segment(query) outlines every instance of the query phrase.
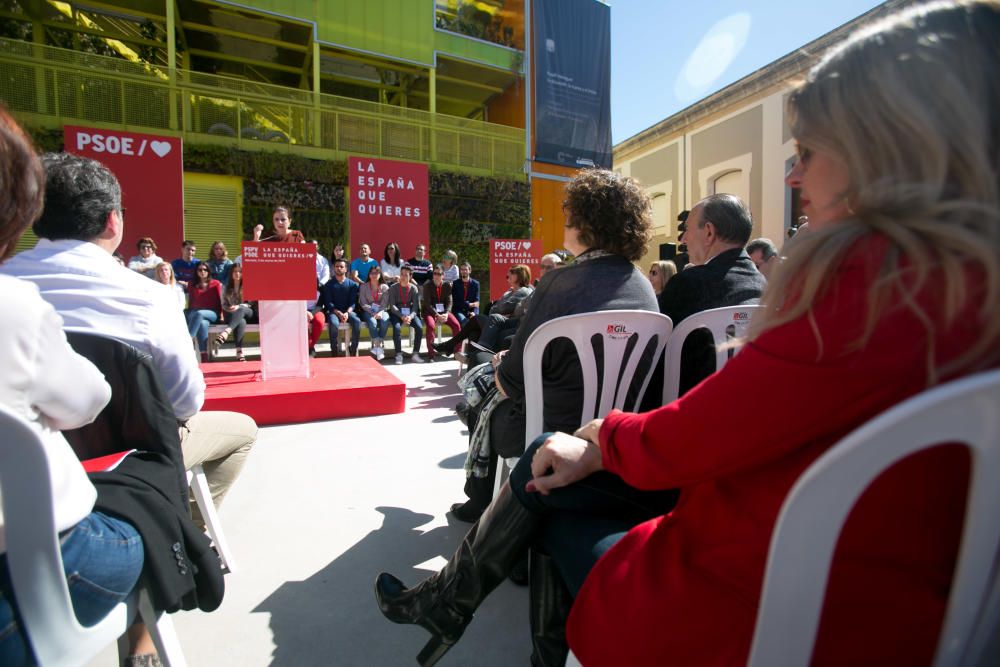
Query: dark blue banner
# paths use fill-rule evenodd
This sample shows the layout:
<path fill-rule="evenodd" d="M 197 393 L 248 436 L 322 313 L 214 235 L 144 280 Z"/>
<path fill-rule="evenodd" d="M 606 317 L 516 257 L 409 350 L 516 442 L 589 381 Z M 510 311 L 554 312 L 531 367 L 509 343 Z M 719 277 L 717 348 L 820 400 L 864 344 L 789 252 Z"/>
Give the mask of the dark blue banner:
<path fill-rule="evenodd" d="M 532 0 L 533 57 L 535 82 L 534 114 L 535 124 L 535 160 L 577 168 L 591 166 L 611 168 L 610 75 L 610 7 L 594 0 Z"/>

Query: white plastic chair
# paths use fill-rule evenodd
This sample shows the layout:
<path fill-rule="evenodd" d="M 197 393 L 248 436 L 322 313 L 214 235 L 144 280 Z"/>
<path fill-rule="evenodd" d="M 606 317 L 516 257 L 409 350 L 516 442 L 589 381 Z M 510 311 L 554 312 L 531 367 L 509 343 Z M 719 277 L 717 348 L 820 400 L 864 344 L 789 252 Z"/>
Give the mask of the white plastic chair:
<path fill-rule="evenodd" d="M 659 313 L 629 310 L 610 310 L 559 317 L 542 324 L 528 337 L 523 350 L 523 370 L 525 389 L 525 447 L 529 446 L 543 431 L 543 392 L 542 361 L 546 346 L 555 339 L 566 338 L 575 345 L 582 369 L 584 394 L 581 406 L 580 425 L 606 415 L 613 409 L 634 409 L 639 405 L 649 383 L 655 363 L 651 363 L 643 369 L 644 377 L 634 403 L 626 407 L 625 402 L 643 352 L 655 337 L 652 360 L 658 359 L 671 335 L 672 325 L 670 318 Z M 592 339 L 598 335 L 603 343 L 603 366 L 599 374 Z M 498 461 L 494 497 L 506 478 L 506 469 Z M 506 458 L 506 467 L 512 470 L 519 457 Z M 624 355 L 632 337 L 636 339 L 628 358 Z M 598 395 L 599 377 L 604 378 Z"/>
<path fill-rule="evenodd" d="M 153 609 L 149 596 L 141 581 L 126 601 L 118 605 L 100 622 L 90 627 L 80 626 L 73 610 L 62 562 L 58 532 L 55 525 L 50 472 L 39 433 L 21 417 L 0 406 L 0 480 L 9 572 L 23 625 L 36 658 L 44 667 L 56 667 L 84 665 L 124 633 L 137 612 L 149 630 L 164 666 L 183 667 L 186 663 L 169 616 Z M 121 657 L 127 656 L 128 641 L 118 643 Z"/>
<path fill-rule="evenodd" d="M 186 472 L 187 480 L 208 533 L 214 545 L 226 572 L 231 573 L 235 571 L 236 567 L 235 560 L 226 540 L 220 519 L 208 485 L 206 476 L 201 464 L 197 464 Z"/>
<path fill-rule="evenodd" d="M 1000 613 L 1000 593 L 997 576 L 1000 530 L 997 514 L 1000 498 L 1000 371 L 994 371 L 955 381 L 927 391 L 891 409 L 851 433 L 824 454 L 800 477 L 784 502 L 772 538 L 750 658 L 749 667 L 802 667 L 810 662 L 833 553 L 845 519 L 860 495 L 880 473 L 910 454 L 941 443 L 958 442 L 970 447 L 972 466 L 964 530 L 944 623 L 937 649 L 935 666 L 1000 664 L 996 638 Z"/>
<path fill-rule="evenodd" d="M 758 305 L 742 305 L 717 308 L 696 313 L 686 318 L 674 328 L 666 348 L 663 393 L 663 405 L 678 399 L 680 378 L 681 356 L 684 342 L 690 333 L 698 329 L 706 329 L 712 334 L 716 348 L 716 372 L 722 368 L 736 350 L 718 349 L 731 338 L 744 336 L 754 312 L 762 307 Z"/>

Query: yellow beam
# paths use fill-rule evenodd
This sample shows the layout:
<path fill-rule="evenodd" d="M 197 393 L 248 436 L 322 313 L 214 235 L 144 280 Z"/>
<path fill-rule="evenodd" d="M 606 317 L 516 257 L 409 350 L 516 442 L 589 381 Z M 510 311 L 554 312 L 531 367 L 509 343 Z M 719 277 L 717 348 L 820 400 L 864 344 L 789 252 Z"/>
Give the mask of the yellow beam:
<path fill-rule="evenodd" d="M 499 87 L 458 78 L 439 74 L 435 75 L 439 81 L 443 81 L 480 89 L 495 93 L 502 93 L 504 89 Z"/>
<path fill-rule="evenodd" d="M 256 67 L 260 67 L 297 74 L 301 73 L 301 68 L 284 65 L 257 60 L 226 54 L 220 52 L 198 49 L 189 49 L 188 52 L 192 55 L 202 56 L 213 59 L 231 61 Z"/>
<path fill-rule="evenodd" d="M 183 29 L 240 38 L 273 46 L 305 53 L 309 51 L 308 45 L 289 42 L 255 35 L 246 32 L 202 24 L 189 21 L 181 21 L 180 24 Z"/>

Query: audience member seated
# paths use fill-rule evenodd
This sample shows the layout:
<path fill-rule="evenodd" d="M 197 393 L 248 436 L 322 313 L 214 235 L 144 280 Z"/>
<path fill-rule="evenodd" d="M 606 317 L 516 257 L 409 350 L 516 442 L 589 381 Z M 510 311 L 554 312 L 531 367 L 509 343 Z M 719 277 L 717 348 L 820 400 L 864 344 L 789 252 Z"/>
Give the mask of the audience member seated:
<path fill-rule="evenodd" d="M 746 249 L 748 255 L 758 270 L 764 277 L 769 279 L 774 268 L 780 263 L 780 259 L 777 248 L 770 239 L 761 237 L 753 240 L 747 244 Z"/>
<path fill-rule="evenodd" d="M 367 280 L 369 271 L 373 268 L 379 266 L 379 262 L 370 257 L 370 246 L 364 242 L 359 248 L 360 256 L 354 259 L 350 264 L 350 279 L 354 282 L 359 285 Z"/>
<path fill-rule="evenodd" d="M 220 282 L 210 277 L 210 268 L 206 262 L 200 262 L 195 271 L 195 277 L 188 287 L 188 307 L 185 313 L 189 334 L 196 339 L 202 362 L 208 362 L 208 330 L 210 325 L 220 321 L 222 308 L 222 286 Z"/>
<path fill-rule="evenodd" d="M 432 270 L 432 280 L 423 286 L 421 300 L 428 351 L 428 360 L 432 361 L 436 358 L 433 346 L 435 339 L 437 326 L 446 325 L 454 332 L 459 332 L 460 326 L 452 311 L 453 304 L 452 295 L 452 284 L 443 281 L 443 266 L 439 265 Z"/>
<path fill-rule="evenodd" d="M 317 289 L 330 280 L 331 276 L 331 266 L 329 261 L 320 253 L 320 244 L 318 240 L 314 239 L 310 242 L 316 247 L 316 265 Z"/>
<path fill-rule="evenodd" d="M 359 292 L 360 318 L 367 325 L 371 341 L 372 354 L 380 361 L 384 359 L 384 340 L 389 324 L 389 315 L 386 309 L 387 300 L 386 293 L 389 287 L 381 282 L 381 271 L 379 267 L 374 267 L 369 272 L 368 281 L 361 285 Z"/>
<path fill-rule="evenodd" d="M 673 262 L 668 260 L 659 260 L 651 263 L 648 273 L 648 278 L 658 298 L 664 287 L 677 272 L 677 268 Z"/>
<path fill-rule="evenodd" d="M 266 237 L 261 238 L 265 227 L 261 224 L 256 225 L 253 231 L 252 241 L 276 242 L 287 243 L 301 243 L 305 242 L 305 238 L 301 231 L 291 229 L 292 220 L 289 209 L 284 206 L 276 206 L 272 212 L 272 223 L 273 229 L 272 234 Z"/>
<path fill-rule="evenodd" d="M 459 266 L 459 280 L 452 283 L 453 313 L 461 326 L 473 315 L 478 314 L 480 289 L 480 283 L 471 277 L 472 268 L 470 263 L 466 261 Z"/>
<path fill-rule="evenodd" d="M 384 252 L 384 256 L 380 263 L 381 272 L 383 280 L 386 285 L 391 285 L 396 283 L 399 278 L 399 271 L 402 264 L 399 245 L 391 241 L 385 247 Z"/>
<path fill-rule="evenodd" d="M 801 474 L 844 435 L 900 402 L 939 383 L 1000 365 L 1000 181 L 1000 136 L 997 132 L 1000 7 L 990 0 L 912 5 L 838 43 L 787 97 L 789 124 L 799 155 L 785 182 L 798 191 L 811 225 L 774 274 L 742 350 L 730 363 L 675 402 L 644 414 L 614 412 L 575 431 L 539 437 L 441 573 L 410 590 L 385 573 L 376 582 L 382 613 L 395 622 L 420 624 L 435 635 L 424 653 L 428 665 L 458 640 L 477 607 L 530 545 L 548 553 L 575 599 L 565 632 L 570 646 L 582 665 L 745 665 L 749 653 L 770 539 L 782 502 Z M 925 665 L 933 662 L 962 529 L 970 462 L 963 448 L 945 446 L 912 455 L 878 477 L 857 503 L 839 535 L 811 665 Z M 627 512 L 607 512 L 608 502 L 627 498 L 629 488 L 680 490 L 683 501 L 670 515 L 644 502 Z M 543 639 L 549 650 L 535 664 L 563 664 L 562 624 L 552 620 L 549 636 L 534 635 L 536 656 Z"/>
<path fill-rule="evenodd" d="M 317 309 L 325 313 L 331 327 L 331 340 L 336 341 L 337 329 L 341 323 L 349 324 L 351 331 L 351 339 L 349 351 L 349 356 L 357 356 L 360 334 L 360 328 L 361 320 L 355 312 L 355 308 L 359 294 L 359 284 L 346 277 L 347 269 L 346 262 L 341 259 L 335 261 L 333 278 L 324 285 L 320 292 L 320 299 L 317 305 Z M 371 270 L 378 270 L 375 265 Z M 314 348 L 310 347 L 311 354 Z"/>
<path fill-rule="evenodd" d="M 182 313 L 177 310 L 175 296 L 158 283 L 119 268 L 112 256 L 124 233 L 120 186 L 112 173 L 96 161 L 64 153 L 44 155 L 46 173 L 45 208 L 33 228 L 40 240 L 33 249 L 24 251 L 0 267 L 0 273 L 31 281 L 62 318 L 65 330 L 119 339 L 150 355 L 180 425 L 181 446 L 186 468 L 203 463 L 213 499 L 218 506 L 239 474 L 258 432 L 253 419 L 240 413 L 215 411 L 199 412 L 204 399 L 205 384 Z"/>
<path fill-rule="evenodd" d="M 458 257 L 456 252 L 450 249 L 443 254 L 442 262 L 443 278 L 446 283 L 451 283 L 459 279 L 460 273 L 457 264 Z"/>
<path fill-rule="evenodd" d="M 508 349 L 517 330 L 519 324 L 525 312 L 529 307 L 536 292 L 532 292 L 515 307 L 514 311 L 509 317 L 498 314 L 490 314 L 487 323 L 478 340 L 479 345 L 494 353 L 501 350 Z M 543 256 L 539 265 L 541 276 L 533 283 L 536 287 L 539 281 L 550 271 L 557 269 L 563 265 L 562 259 L 554 253 L 550 253 Z M 490 351 L 477 351 L 471 358 L 470 365 L 475 365 L 489 361 Z"/>
<path fill-rule="evenodd" d="M 532 293 L 530 268 L 524 265 L 517 265 L 508 270 L 507 277 L 509 288 L 491 307 L 488 315 L 478 315 L 469 318 L 461 330 L 447 341 L 433 345 L 433 349 L 440 354 L 452 355 L 459 349 L 459 345 L 466 339 L 477 341 L 488 323 L 490 316 L 496 315 L 506 317 L 511 317 L 518 305 Z"/>
<path fill-rule="evenodd" d="M 155 279 L 155 275 L 156 267 L 164 261 L 156 254 L 157 247 L 153 239 L 149 237 L 143 237 L 136 243 L 138 255 L 131 257 L 127 264 L 127 268 L 142 274 L 151 279 Z"/>
<path fill-rule="evenodd" d="M 526 340 L 541 324 L 565 315 L 617 309 L 656 311 L 655 296 L 649 283 L 632 263 L 643 254 L 650 235 L 650 200 L 634 180 L 601 170 L 587 170 L 579 174 L 567 187 L 563 208 L 567 220 L 563 246 L 576 256 L 575 262 L 564 268 L 549 271 L 541 278 L 509 350 L 493 356 L 497 385 L 497 397 L 486 402 L 475 417 L 476 426 L 471 432 L 471 448 L 485 465 L 471 467 L 476 474 L 468 475 L 465 489 L 470 501 L 452 508 L 457 518 L 473 521 L 488 505 L 494 486 L 495 459 L 476 439 L 485 436 L 492 451 L 506 457 L 519 455 L 525 447 L 525 404 L 522 358 Z M 544 407 L 543 418 L 546 429 L 574 430 L 579 424 L 583 392 L 582 370 L 573 343 L 558 339 L 549 346 L 543 366 Z M 519 282 L 526 282 L 527 267 L 513 267 L 513 271 Z"/>
<path fill-rule="evenodd" d="M 176 259 L 171 262 L 175 277 L 177 282 L 186 290 L 189 284 L 194 278 L 195 269 L 201 261 L 195 258 L 197 248 L 195 242 L 191 240 L 184 240 L 182 244 L 182 256 Z"/>
<path fill-rule="evenodd" d="M 224 288 L 228 283 L 231 268 L 234 264 L 232 260 L 228 258 L 228 251 L 225 245 L 222 241 L 217 241 L 212 244 L 209 258 L 206 263 L 208 264 L 211 277 L 220 282 Z"/>
<path fill-rule="evenodd" d="M 688 249 L 691 265 L 676 275 L 665 285 L 658 298 L 660 311 L 669 317 L 676 327 L 692 314 L 714 308 L 758 303 L 766 285 L 766 279 L 757 271 L 743 247 L 752 232 L 753 223 L 749 209 L 737 196 L 726 194 L 714 194 L 700 201 L 692 208 L 686 222 L 686 230 L 681 237 Z M 679 389 L 682 394 L 715 371 L 715 352 L 711 334 L 704 330 L 693 332 L 684 343 Z M 662 396 L 662 370 L 657 370 L 643 404 L 644 409 L 651 409 L 659 404 L 656 396 Z"/>
<path fill-rule="evenodd" d="M 415 251 L 415 256 L 407 260 L 406 264 L 410 266 L 414 282 L 421 287 L 431 278 L 432 270 L 432 263 L 425 257 L 426 253 L 426 245 L 422 244 L 416 244 Z"/>
<path fill-rule="evenodd" d="M 155 275 L 156 281 L 169 287 L 176 300 L 178 306 L 182 311 L 186 309 L 187 305 L 187 295 L 183 287 L 179 285 L 174 276 L 172 265 L 162 261 L 155 269 Z"/>
<path fill-rule="evenodd" d="M 216 343 L 221 346 L 227 341 L 230 334 L 234 334 L 237 361 L 246 361 L 243 349 L 243 343 L 247 324 L 255 322 L 257 318 L 254 307 L 251 303 L 244 301 L 242 291 L 242 265 L 234 264 L 230 272 L 230 281 L 223 291 L 222 302 L 222 310 L 226 325 L 225 329 L 217 334 Z"/>
<path fill-rule="evenodd" d="M 412 277 L 412 272 L 409 264 L 404 264 L 401 268 L 399 282 L 386 291 L 386 306 L 389 312 L 390 322 L 393 332 L 393 340 L 395 348 L 395 364 L 403 364 L 403 356 L 401 344 L 401 326 L 408 325 L 414 332 L 414 343 L 411 360 L 416 363 L 422 363 L 423 359 L 419 353 L 423 334 L 420 315 L 418 288 L 411 283 Z"/>
<path fill-rule="evenodd" d="M 98 622 L 130 594 L 141 573 L 144 561 L 144 545 L 135 525 L 94 509 L 98 493 L 60 430 L 76 428 L 94 420 L 111 398 L 111 390 L 100 371 L 70 348 L 63 332 L 63 322 L 52 306 L 39 296 L 38 288 L 30 282 L 0 274 L 0 306 L 5 314 L 5 324 L 0 329 L 0 362 L 5 370 L 0 378 L 0 403 L 32 424 L 41 436 L 42 444 L 50 468 L 56 528 L 62 536 L 60 547 L 72 605 L 79 622 L 87 627 Z M 3 191 L 3 203 L 0 207 L 0 263 L 12 255 L 18 240 L 42 209 L 45 173 L 28 138 L 4 109 L 0 109 L 0 181 Z M 7 565 L 6 533 L 0 517 L 0 664 L 17 667 L 37 664 L 16 606 Z M 137 625 L 126 666 L 139 665 L 155 656 L 155 649 L 143 626 Z M 7 508 L 7 512 L 32 512 L 32 507 Z"/>

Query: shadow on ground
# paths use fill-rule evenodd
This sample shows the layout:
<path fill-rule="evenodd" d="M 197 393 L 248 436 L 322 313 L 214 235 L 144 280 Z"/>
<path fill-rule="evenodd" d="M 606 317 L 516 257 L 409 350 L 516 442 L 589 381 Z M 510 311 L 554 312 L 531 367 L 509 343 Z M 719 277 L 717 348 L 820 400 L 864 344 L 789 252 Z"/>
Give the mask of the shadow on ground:
<path fill-rule="evenodd" d="M 420 627 L 395 625 L 382 617 L 375 603 L 372 584 L 379 571 L 390 571 L 411 586 L 431 573 L 414 567 L 438 556 L 450 557 L 470 526 L 458 522 L 424 531 L 418 529 L 433 517 L 397 507 L 377 507 L 384 516 L 383 524 L 306 580 L 285 582 L 252 611 L 269 613 L 275 647 L 271 664 L 277 667 L 321 665 L 379 666 L 414 665 L 416 655 L 430 636 Z M 506 581 L 488 598 L 461 640 L 439 664 L 443 667 L 463 665 L 528 665 L 530 652 L 527 612 L 527 591 Z"/>

